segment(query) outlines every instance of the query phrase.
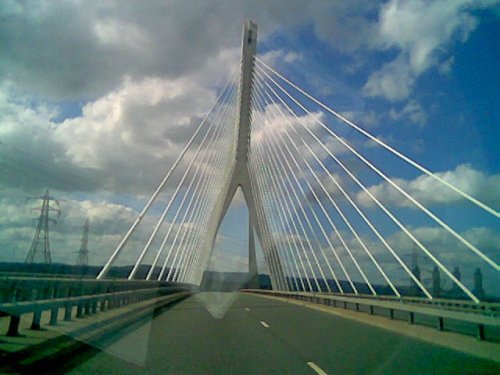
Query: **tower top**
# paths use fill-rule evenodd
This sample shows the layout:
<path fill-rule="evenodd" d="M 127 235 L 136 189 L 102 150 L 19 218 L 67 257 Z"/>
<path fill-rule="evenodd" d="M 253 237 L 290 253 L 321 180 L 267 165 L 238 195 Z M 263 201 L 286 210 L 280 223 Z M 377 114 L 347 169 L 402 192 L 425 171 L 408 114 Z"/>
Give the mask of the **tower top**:
<path fill-rule="evenodd" d="M 254 57 L 256 53 L 257 41 L 257 25 L 251 21 L 247 21 L 244 26 L 243 31 L 242 46 L 241 74 L 239 91 L 238 114 L 238 142 L 236 159 L 241 163 L 246 163 L 248 154 L 250 135 L 251 111 L 251 95 L 254 66 Z"/>

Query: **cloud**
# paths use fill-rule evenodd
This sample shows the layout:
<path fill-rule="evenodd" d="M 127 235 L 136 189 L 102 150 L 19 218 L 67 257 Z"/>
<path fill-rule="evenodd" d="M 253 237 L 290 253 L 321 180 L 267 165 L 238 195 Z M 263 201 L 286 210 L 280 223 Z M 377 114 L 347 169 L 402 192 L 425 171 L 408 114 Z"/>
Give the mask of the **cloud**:
<path fill-rule="evenodd" d="M 39 193 L 40 185 L 42 189 L 56 187 L 60 190 L 81 190 L 94 191 L 100 184 L 101 174 L 91 169 L 75 166 L 68 158 L 64 157 L 65 147 L 54 138 L 54 118 L 57 114 L 56 109 L 43 105 L 32 106 L 28 98 L 13 98 L 8 87 L 0 87 L 0 184 L 3 188 L 16 187 L 31 193 Z"/>
<path fill-rule="evenodd" d="M 427 121 L 427 116 L 425 112 L 420 103 L 415 100 L 410 100 L 399 112 L 393 107 L 389 112 L 389 117 L 393 120 L 401 120 L 407 118 L 412 122 L 420 126 L 424 126 Z"/>
<path fill-rule="evenodd" d="M 276 66 L 276 65 L 285 63 L 286 64 L 292 64 L 298 61 L 302 61 L 304 56 L 300 53 L 289 51 L 288 52 L 282 49 L 273 49 L 259 56 L 259 58 L 267 64 L 272 66 Z"/>
<path fill-rule="evenodd" d="M 446 265 L 450 267 L 457 264 L 468 269 L 471 276 L 474 267 L 480 267 L 489 271 L 489 266 L 483 260 L 459 243 L 443 228 L 431 227 L 418 227 L 411 230 L 414 235 L 435 255 Z M 499 234 L 490 228 L 480 227 L 472 227 L 467 230 L 459 233 L 466 239 L 494 260 L 496 255 L 500 250 Z M 419 256 L 420 260 L 425 260 L 419 265 L 430 269 L 434 268 L 434 264 L 424 253 L 417 249 L 412 241 L 408 239 L 407 235 L 402 232 L 396 232 L 389 237 L 389 241 L 394 248 L 401 254 L 409 255 L 416 251 Z"/>
<path fill-rule="evenodd" d="M 475 8 L 487 7 L 493 3 L 487 2 L 473 2 L 469 0 L 460 0 L 451 2 L 418 0 L 412 1 L 391 0 L 383 5 L 380 9 L 376 37 L 372 40 L 374 48 L 386 51 L 393 50 L 397 51 L 397 57 L 386 63 L 377 71 L 371 74 L 363 89 L 366 96 L 373 97 L 380 96 L 392 101 L 399 101 L 407 98 L 419 76 L 432 67 L 439 65 L 442 59 L 441 57 L 453 43 L 466 41 L 473 30 L 477 27 L 478 21 L 470 12 Z"/>
<path fill-rule="evenodd" d="M 358 51 L 365 48 L 370 48 L 372 38 L 376 31 L 376 23 L 369 20 L 370 16 L 377 11 L 378 4 L 372 1 L 363 0 L 355 2 L 329 1 L 317 1 L 309 2 L 309 6 L 311 10 L 311 15 L 316 35 L 321 39 L 326 41 L 341 51 L 346 52 L 351 52 Z"/>
<path fill-rule="evenodd" d="M 82 116 L 64 121 L 55 129 L 55 138 L 67 146 L 66 153 L 76 165 L 99 169 L 130 168 L 130 157 L 140 166 L 137 170 L 145 169 L 147 163 L 141 162 L 141 158 L 161 160 L 167 164 L 169 159 L 173 159 L 180 151 L 181 144 L 200 122 L 201 118 L 215 98 L 215 92 L 204 88 L 189 80 L 184 79 L 170 80 L 155 78 L 148 78 L 138 82 L 125 81 L 120 88 L 84 106 Z"/>
<path fill-rule="evenodd" d="M 444 75 L 446 75 L 450 73 L 455 60 L 454 56 L 452 56 L 444 62 L 439 66 L 439 72 Z"/>
<path fill-rule="evenodd" d="M 368 110 L 364 111 L 345 111 L 341 113 L 344 117 L 356 123 L 361 125 L 365 129 L 369 128 L 373 128 L 379 126 L 382 122 L 383 118 L 384 117 L 377 112 L 373 110 Z"/>
<path fill-rule="evenodd" d="M 445 172 L 437 173 L 437 175 L 451 184 L 489 205 L 497 208 L 500 204 L 500 196 L 497 187 L 500 182 L 500 175 L 487 175 L 480 171 L 473 169 L 469 164 L 463 164 L 458 166 L 453 170 Z M 418 201 L 426 206 L 433 205 L 453 204 L 463 201 L 462 197 L 434 179 L 426 175 L 421 175 L 413 180 L 393 179 L 394 182 Z M 382 202 L 389 205 L 403 207 L 416 207 L 402 195 L 386 182 L 379 183 L 381 184 L 371 186 L 368 190 L 377 198 Z M 364 191 L 357 193 L 356 198 L 358 203 L 366 207 L 371 207 L 376 205 Z"/>
<path fill-rule="evenodd" d="M 298 0 L 282 0 L 257 6 L 246 1 L 220 1 L 201 4 L 196 1 L 150 1 L 146 3 L 131 1 L 91 1 L 84 2 L 45 2 L 23 3 L 15 1 L 7 1 L 0 10 L 0 34 L 2 38 L 0 45 L 0 78 L 14 82 L 18 88 L 47 99 L 92 98 L 100 97 L 119 86 L 124 76 L 128 76 L 137 81 L 149 76 L 175 77 L 194 73 L 222 50 L 240 48 L 241 25 L 248 19 L 256 21 L 260 27 L 259 34 L 262 39 L 284 21 L 289 25 L 307 22 L 311 9 Z M 299 56 L 288 55 L 286 59 L 291 60 Z"/>
<path fill-rule="evenodd" d="M 18 97 L 5 85 L 0 92 L 1 123 L 0 128 L 0 166 L 5 172 L 0 180 L 0 184 L 8 186 L 21 186 L 28 189 L 42 186 L 64 190 L 82 190 L 87 191 L 103 189 L 117 192 L 148 193 L 161 176 L 174 161 L 216 98 L 216 89 L 210 85 L 224 83 L 236 69 L 238 58 L 234 51 L 225 50 L 207 62 L 206 69 L 175 79 L 147 77 L 137 81 L 126 77 L 119 87 L 103 96 L 88 102 L 83 106 L 81 115 L 59 122 L 54 121 L 58 114 L 56 105 L 43 105 L 33 106 L 28 98 Z"/>
<path fill-rule="evenodd" d="M 410 94 L 411 90 L 416 78 L 407 62 L 403 56 L 400 56 L 389 63 L 385 64 L 381 69 L 371 74 L 363 89 L 363 92 L 370 97 L 382 96 L 391 101 L 401 100 L 407 98 Z"/>

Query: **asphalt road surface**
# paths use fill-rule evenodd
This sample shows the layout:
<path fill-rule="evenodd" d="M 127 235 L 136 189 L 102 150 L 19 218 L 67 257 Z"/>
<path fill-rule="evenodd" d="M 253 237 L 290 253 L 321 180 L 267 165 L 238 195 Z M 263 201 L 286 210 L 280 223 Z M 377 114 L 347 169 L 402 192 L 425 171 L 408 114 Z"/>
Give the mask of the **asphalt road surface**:
<path fill-rule="evenodd" d="M 62 370 L 74 374 L 310 374 L 500 374 L 500 364 L 476 358 L 444 347 L 431 344 L 381 329 L 297 305 L 257 296 L 235 293 L 204 293 L 189 298 L 157 314 L 155 318 L 99 343 L 101 350 L 73 357 L 64 364 Z"/>

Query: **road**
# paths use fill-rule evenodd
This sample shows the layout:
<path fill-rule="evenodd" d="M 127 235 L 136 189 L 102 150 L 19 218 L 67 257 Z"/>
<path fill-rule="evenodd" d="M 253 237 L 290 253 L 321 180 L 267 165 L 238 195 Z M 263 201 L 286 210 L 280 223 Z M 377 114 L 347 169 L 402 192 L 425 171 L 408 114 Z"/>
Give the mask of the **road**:
<path fill-rule="evenodd" d="M 148 322 L 128 329 L 125 333 L 98 343 L 102 350 L 92 354 L 73 357 L 60 369 L 71 374 L 311 374 L 415 374 L 500 373 L 499 364 L 477 358 L 452 350 L 326 313 L 263 297 L 234 293 L 204 293 L 189 298 L 162 312 Z"/>

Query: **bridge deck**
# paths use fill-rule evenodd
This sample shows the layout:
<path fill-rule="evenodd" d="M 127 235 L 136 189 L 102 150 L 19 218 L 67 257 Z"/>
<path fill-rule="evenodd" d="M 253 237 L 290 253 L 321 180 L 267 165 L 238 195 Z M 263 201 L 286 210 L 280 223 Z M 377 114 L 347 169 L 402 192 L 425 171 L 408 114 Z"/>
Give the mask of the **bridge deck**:
<path fill-rule="evenodd" d="M 445 347 L 360 322 L 307 308 L 301 305 L 258 296 L 226 293 L 203 293 L 189 298 L 158 315 L 154 320 L 130 330 L 124 335 L 105 338 L 96 344 L 106 350 L 88 354 L 72 355 L 60 364 L 71 373 L 116 373 L 131 374 L 146 370 L 150 373 L 296 373 L 313 374 L 318 368 L 328 373 L 442 373 L 471 372 L 499 373 L 500 363 L 476 357 Z M 472 338 L 460 336 L 460 340 L 479 345 L 498 345 L 493 343 L 479 342 Z M 389 322 L 407 327 L 406 322 Z M 426 328 L 412 327 L 424 332 Z M 439 334 L 455 335 L 448 332 Z"/>

